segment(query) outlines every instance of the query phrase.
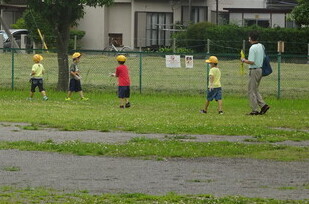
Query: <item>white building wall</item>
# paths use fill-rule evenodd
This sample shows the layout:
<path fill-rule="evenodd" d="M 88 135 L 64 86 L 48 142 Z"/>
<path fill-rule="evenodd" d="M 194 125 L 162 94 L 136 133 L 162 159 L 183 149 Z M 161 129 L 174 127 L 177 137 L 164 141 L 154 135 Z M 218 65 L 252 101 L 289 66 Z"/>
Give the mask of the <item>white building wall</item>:
<path fill-rule="evenodd" d="M 168 2 L 156 1 L 135 1 L 135 9 L 136 11 L 153 12 L 172 12 L 172 8 L 170 4 Z"/>
<path fill-rule="evenodd" d="M 223 11 L 223 8 L 266 8 L 266 0 L 218 0 L 219 4 L 218 6 L 219 10 L 219 11 Z M 210 10 L 215 11 L 216 9 L 216 0 L 208 0 L 208 5 Z"/>
<path fill-rule="evenodd" d="M 131 28 L 131 4 L 125 3 L 120 3 L 122 4 L 117 4 L 107 9 L 109 9 L 108 15 L 108 19 L 110 23 L 108 27 L 108 33 L 117 33 L 122 34 L 123 38 L 123 45 L 132 47 L 131 46 L 131 29 L 135 28 Z M 108 41 L 108 36 L 106 36 L 107 38 L 107 43 Z"/>
<path fill-rule="evenodd" d="M 221 12 L 228 12 L 225 10 L 222 9 L 224 8 L 266 8 L 266 0 L 218 0 L 218 10 Z M 213 22 L 213 20 L 211 20 L 211 13 L 212 11 L 216 11 L 216 0 L 208 0 L 207 7 L 208 5 L 208 18 L 209 22 Z M 235 18 L 231 18 L 232 14 L 230 17 L 231 21 L 232 19 L 233 24 L 242 25 L 241 20 L 238 19 L 240 18 L 233 19 Z"/>
<path fill-rule="evenodd" d="M 86 33 L 84 37 L 81 41 L 81 44 L 84 49 L 103 49 L 105 44 L 106 39 L 105 38 L 105 26 L 104 21 L 105 23 L 104 7 L 100 8 L 86 7 L 85 9 L 86 15 L 85 13 L 85 18 L 80 20 L 79 22 L 78 29 L 81 30 L 85 31 Z"/>
<path fill-rule="evenodd" d="M 256 19 L 265 20 L 269 20 L 270 18 L 270 14 L 266 13 L 244 13 L 244 19 Z"/>
<path fill-rule="evenodd" d="M 84 37 L 81 41 L 83 49 L 87 49 L 102 50 L 109 45 L 109 38 L 108 33 L 121 33 L 123 36 L 123 45 L 131 46 L 131 40 L 132 36 L 131 29 L 131 3 L 119 3 L 114 5 L 110 7 L 99 7 L 95 8 L 91 7 L 85 7 L 85 18 L 80 20 L 78 27 L 78 29 L 86 31 L 86 35 Z"/>

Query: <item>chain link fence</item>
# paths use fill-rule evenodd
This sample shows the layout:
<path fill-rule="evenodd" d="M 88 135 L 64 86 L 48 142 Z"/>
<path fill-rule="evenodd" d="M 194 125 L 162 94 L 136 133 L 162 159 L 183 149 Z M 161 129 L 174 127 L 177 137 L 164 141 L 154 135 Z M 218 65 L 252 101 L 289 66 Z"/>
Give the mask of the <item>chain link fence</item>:
<path fill-rule="evenodd" d="M 193 68 L 185 68 L 185 54 L 174 54 L 180 56 L 180 68 L 167 68 L 166 59 L 166 55 L 174 55 L 170 53 L 150 52 L 127 52 L 128 59 L 126 63 L 129 67 L 131 78 L 132 93 L 157 93 L 186 94 L 203 94 L 207 86 L 208 76 L 207 78 L 208 68 L 205 59 L 209 57 L 212 53 L 187 54 L 193 56 Z M 280 98 L 303 98 L 309 96 L 308 69 L 309 67 L 307 55 L 283 55 L 270 55 L 272 61 L 273 73 L 261 80 L 260 92 L 266 96 L 272 96 Z M 88 50 L 79 50 L 83 55 L 80 62 L 79 67 L 81 71 L 83 89 L 86 91 L 91 91 L 112 92 L 116 91 L 117 83 L 116 79 L 109 76 L 110 73 L 115 71 L 117 64 L 114 56 L 118 53 L 104 51 Z M 29 83 L 31 68 L 33 64 L 32 57 L 34 53 L 33 51 L 27 53 L 22 50 L 12 50 L 9 52 L 0 52 L 0 69 L 1 73 L 0 78 L 0 89 L 14 89 L 30 91 L 30 83 Z M 246 95 L 247 91 L 248 69 L 247 64 L 242 67 L 239 54 L 218 54 L 219 66 L 222 72 L 221 81 L 223 89 L 225 95 Z M 47 52 L 43 50 L 35 50 L 35 52 L 43 54 L 44 59 L 42 62 L 46 70 L 44 77 L 44 83 L 47 90 L 56 88 L 58 80 L 58 71 L 57 54 L 53 52 Z"/>

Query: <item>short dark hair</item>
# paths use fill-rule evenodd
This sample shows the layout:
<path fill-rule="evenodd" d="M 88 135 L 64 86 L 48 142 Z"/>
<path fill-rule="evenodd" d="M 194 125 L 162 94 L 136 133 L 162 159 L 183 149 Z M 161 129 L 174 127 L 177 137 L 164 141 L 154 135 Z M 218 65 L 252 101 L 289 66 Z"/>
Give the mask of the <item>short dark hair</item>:
<path fill-rule="evenodd" d="M 249 33 L 249 37 L 250 37 L 252 41 L 256 41 L 259 40 L 259 33 L 256 31 L 252 31 Z"/>
<path fill-rule="evenodd" d="M 118 61 L 118 63 L 122 65 L 125 64 L 125 61 Z"/>

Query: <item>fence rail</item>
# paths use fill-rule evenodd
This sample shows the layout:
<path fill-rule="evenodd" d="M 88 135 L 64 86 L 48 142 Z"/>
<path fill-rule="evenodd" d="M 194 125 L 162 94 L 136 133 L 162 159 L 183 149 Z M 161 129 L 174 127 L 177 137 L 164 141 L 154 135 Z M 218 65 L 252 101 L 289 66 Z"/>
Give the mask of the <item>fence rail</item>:
<path fill-rule="evenodd" d="M 208 68 L 204 59 L 213 53 L 208 53 L 187 54 L 193 56 L 193 68 L 185 68 L 185 54 L 175 54 L 180 56 L 181 68 L 167 68 L 165 55 L 173 55 L 170 53 L 148 52 L 125 52 L 128 56 L 127 65 L 129 66 L 132 84 L 132 92 L 146 93 L 163 92 L 181 94 L 199 94 L 204 93 L 207 85 L 207 74 Z M 301 98 L 309 96 L 308 72 L 309 64 L 307 55 L 271 55 L 273 73 L 262 79 L 260 90 L 265 96 L 273 96 L 283 98 Z M 57 53 L 49 51 L 48 53 L 43 50 L 34 50 L 30 53 L 18 52 L 12 50 L 9 52 L 0 52 L 0 69 L 1 73 L 0 78 L 0 88 L 5 89 L 13 89 L 30 90 L 29 76 L 33 62 L 32 59 L 33 52 L 42 53 L 44 58 L 43 62 L 46 72 L 44 79 L 45 86 L 50 89 L 55 88 L 58 80 L 58 74 Z M 115 91 L 117 84 L 114 78 L 109 77 L 109 73 L 114 71 L 117 64 L 115 60 L 116 52 L 108 52 L 100 50 L 80 50 L 83 54 L 80 64 L 81 73 L 83 77 L 82 82 L 84 89 L 89 91 L 94 89 L 100 91 Z M 248 67 L 245 65 L 242 71 L 239 54 L 218 54 L 219 64 L 222 74 L 221 80 L 223 89 L 225 95 L 245 95 L 247 92 Z"/>

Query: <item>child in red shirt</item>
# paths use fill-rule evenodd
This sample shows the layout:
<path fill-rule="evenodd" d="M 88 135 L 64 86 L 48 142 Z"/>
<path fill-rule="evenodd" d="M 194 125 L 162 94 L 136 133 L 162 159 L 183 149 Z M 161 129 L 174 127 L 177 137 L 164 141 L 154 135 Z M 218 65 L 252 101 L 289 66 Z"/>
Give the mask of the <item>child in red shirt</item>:
<path fill-rule="evenodd" d="M 110 75 L 118 78 L 118 97 L 120 100 L 120 108 L 128 108 L 131 106 L 129 101 L 130 95 L 130 78 L 128 68 L 126 65 L 124 65 L 126 61 L 126 57 L 124 55 L 120 55 L 115 59 L 117 60 L 119 65 L 116 69 L 116 72 Z"/>

